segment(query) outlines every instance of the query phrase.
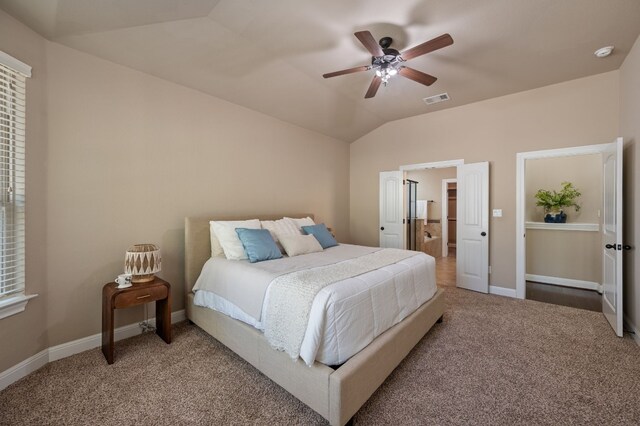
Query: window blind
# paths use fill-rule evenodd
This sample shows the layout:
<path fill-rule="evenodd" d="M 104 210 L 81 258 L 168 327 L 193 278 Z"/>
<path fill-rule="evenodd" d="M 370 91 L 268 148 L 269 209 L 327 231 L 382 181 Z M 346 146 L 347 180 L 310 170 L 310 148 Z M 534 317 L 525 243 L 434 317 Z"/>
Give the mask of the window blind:
<path fill-rule="evenodd" d="M 22 73 L 0 61 L 0 300 L 24 292 L 25 280 L 25 151 L 26 76 Z"/>

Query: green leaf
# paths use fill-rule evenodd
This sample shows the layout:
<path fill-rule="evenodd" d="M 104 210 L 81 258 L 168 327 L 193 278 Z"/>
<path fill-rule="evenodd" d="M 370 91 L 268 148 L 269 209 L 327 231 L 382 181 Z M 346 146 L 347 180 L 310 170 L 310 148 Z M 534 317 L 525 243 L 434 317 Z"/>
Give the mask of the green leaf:
<path fill-rule="evenodd" d="M 553 190 L 539 189 L 534 196 L 537 200 L 536 205 L 542 207 L 547 211 L 558 211 L 568 207 L 575 207 L 576 212 L 580 210 L 580 206 L 576 201 L 582 194 L 575 188 L 571 182 L 562 182 L 560 191 Z"/>

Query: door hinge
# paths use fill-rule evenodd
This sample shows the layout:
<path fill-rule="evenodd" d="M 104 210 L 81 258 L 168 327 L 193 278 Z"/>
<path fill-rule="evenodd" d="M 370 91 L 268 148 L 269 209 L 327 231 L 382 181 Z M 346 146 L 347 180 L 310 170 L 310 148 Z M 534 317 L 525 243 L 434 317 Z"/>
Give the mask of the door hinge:
<path fill-rule="evenodd" d="M 404 220 L 403 218 L 402 223 L 405 224 L 405 219 Z"/>

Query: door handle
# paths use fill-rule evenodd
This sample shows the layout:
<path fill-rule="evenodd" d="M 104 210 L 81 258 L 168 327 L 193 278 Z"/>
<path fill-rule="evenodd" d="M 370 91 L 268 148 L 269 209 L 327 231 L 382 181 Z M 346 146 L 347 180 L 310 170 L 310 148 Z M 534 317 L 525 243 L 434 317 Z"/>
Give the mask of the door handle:
<path fill-rule="evenodd" d="M 380 227 L 380 230 L 383 231 L 384 231 L 385 228 L 384 227 Z"/>
<path fill-rule="evenodd" d="M 481 232 L 481 236 L 483 236 L 483 237 L 487 235 L 486 232 L 482 231 L 484 232 Z"/>
<path fill-rule="evenodd" d="M 605 247 L 607 249 L 612 249 L 616 250 L 616 245 L 614 244 L 606 244 Z"/>
<path fill-rule="evenodd" d="M 623 246 L 624 250 L 631 250 L 632 248 L 631 246 L 627 244 L 628 245 L 625 245 Z"/>

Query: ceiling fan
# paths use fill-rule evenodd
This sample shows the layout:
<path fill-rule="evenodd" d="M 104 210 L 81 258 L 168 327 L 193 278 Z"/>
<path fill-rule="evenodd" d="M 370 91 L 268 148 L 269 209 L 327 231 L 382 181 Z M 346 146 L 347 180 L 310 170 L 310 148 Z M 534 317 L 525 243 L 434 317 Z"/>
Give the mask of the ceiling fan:
<path fill-rule="evenodd" d="M 374 97 L 381 83 L 386 86 L 389 78 L 397 74 L 430 87 L 438 78 L 401 64 L 413 58 L 426 54 L 453 44 L 453 39 L 449 34 L 445 34 L 409 49 L 401 53 L 397 50 L 390 47 L 393 41 L 391 37 L 384 37 L 377 43 L 369 31 L 361 31 L 354 34 L 367 50 L 372 54 L 371 65 L 366 65 L 324 74 L 323 78 L 328 78 L 362 71 L 375 70 L 375 74 L 364 98 L 370 98 Z"/>

